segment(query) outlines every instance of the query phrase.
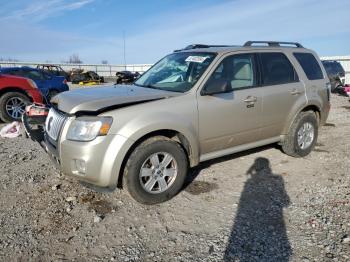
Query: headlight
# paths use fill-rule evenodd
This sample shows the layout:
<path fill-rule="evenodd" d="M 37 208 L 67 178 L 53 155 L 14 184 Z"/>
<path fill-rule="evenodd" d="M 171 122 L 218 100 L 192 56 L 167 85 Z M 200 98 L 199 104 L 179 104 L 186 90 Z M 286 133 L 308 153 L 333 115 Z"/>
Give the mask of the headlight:
<path fill-rule="evenodd" d="M 94 140 L 98 136 L 102 136 L 107 135 L 112 123 L 112 117 L 81 117 L 74 120 L 70 126 L 67 135 L 67 140 L 82 141 L 90 141 Z"/>
<path fill-rule="evenodd" d="M 37 89 L 38 89 L 37 85 L 36 84 L 33 80 L 29 79 L 27 79 L 27 81 L 32 88 Z"/>

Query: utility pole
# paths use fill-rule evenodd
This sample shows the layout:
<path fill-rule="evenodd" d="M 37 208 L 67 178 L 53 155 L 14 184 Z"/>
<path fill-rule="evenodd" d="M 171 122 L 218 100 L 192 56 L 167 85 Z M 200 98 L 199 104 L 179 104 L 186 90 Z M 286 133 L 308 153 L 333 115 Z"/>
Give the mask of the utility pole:
<path fill-rule="evenodd" d="M 125 42 L 126 44 L 125 39 L 125 30 L 123 30 L 123 50 L 124 62 L 125 72 L 126 70 L 126 45 Z"/>

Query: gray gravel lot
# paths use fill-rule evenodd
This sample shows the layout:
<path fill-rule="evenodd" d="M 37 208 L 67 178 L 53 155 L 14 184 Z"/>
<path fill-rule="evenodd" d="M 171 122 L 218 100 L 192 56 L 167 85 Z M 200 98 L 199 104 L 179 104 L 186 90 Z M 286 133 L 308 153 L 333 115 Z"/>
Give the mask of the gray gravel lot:
<path fill-rule="evenodd" d="M 350 261 L 350 164 L 349 160 L 350 144 L 350 104 L 346 98 L 333 95 L 331 112 L 326 125 L 321 128 L 316 149 L 303 160 L 285 156 L 276 145 L 269 146 L 204 163 L 192 171 L 184 190 L 171 201 L 155 206 L 143 206 L 132 200 L 125 191 L 118 190 L 111 193 L 93 191 L 76 181 L 61 175 L 53 166 L 46 155 L 37 144 L 22 137 L 15 139 L 0 139 L 0 261 L 56 261 L 65 260 L 88 261 L 100 260 L 107 261 L 295 261 Z"/>

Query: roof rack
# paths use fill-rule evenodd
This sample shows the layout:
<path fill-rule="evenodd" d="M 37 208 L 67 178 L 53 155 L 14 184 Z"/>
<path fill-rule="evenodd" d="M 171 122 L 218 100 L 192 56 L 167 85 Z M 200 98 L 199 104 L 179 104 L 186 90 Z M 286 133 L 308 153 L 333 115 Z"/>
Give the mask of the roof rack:
<path fill-rule="evenodd" d="M 244 47 L 249 47 L 254 45 L 252 44 L 266 44 L 271 47 L 280 47 L 282 45 L 295 45 L 295 47 L 299 48 L 303 48 L 303 47 L 300 43 L 294 42 L 288 42 L 270 41 L 247 41 L 244 45 Z"/>
<path fill-rule="evenodd" d="M 236 47 L 233 45 L 214 45 L 198 44 L 193 44 L 189 45 L 182 49 L 174 50 L 174 52 L 177 52 L 185 50 L 199 49 L 203 48 L 220 47 Z"/>

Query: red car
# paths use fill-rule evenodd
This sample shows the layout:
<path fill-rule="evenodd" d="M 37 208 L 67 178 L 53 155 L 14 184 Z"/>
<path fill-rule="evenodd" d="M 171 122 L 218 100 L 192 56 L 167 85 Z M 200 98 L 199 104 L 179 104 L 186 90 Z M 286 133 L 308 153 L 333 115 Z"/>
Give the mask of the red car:
<path fill-rule="evenodd" d="M 20 120 L 22 115 L 25 110 L 26 105 L 32 103 L 42 103 L 43 99 L 42 95 L 35 82 L 30 79 L 26 78 L 3 74 L 0 73 L 0 119 L 5 122 Z"/>

